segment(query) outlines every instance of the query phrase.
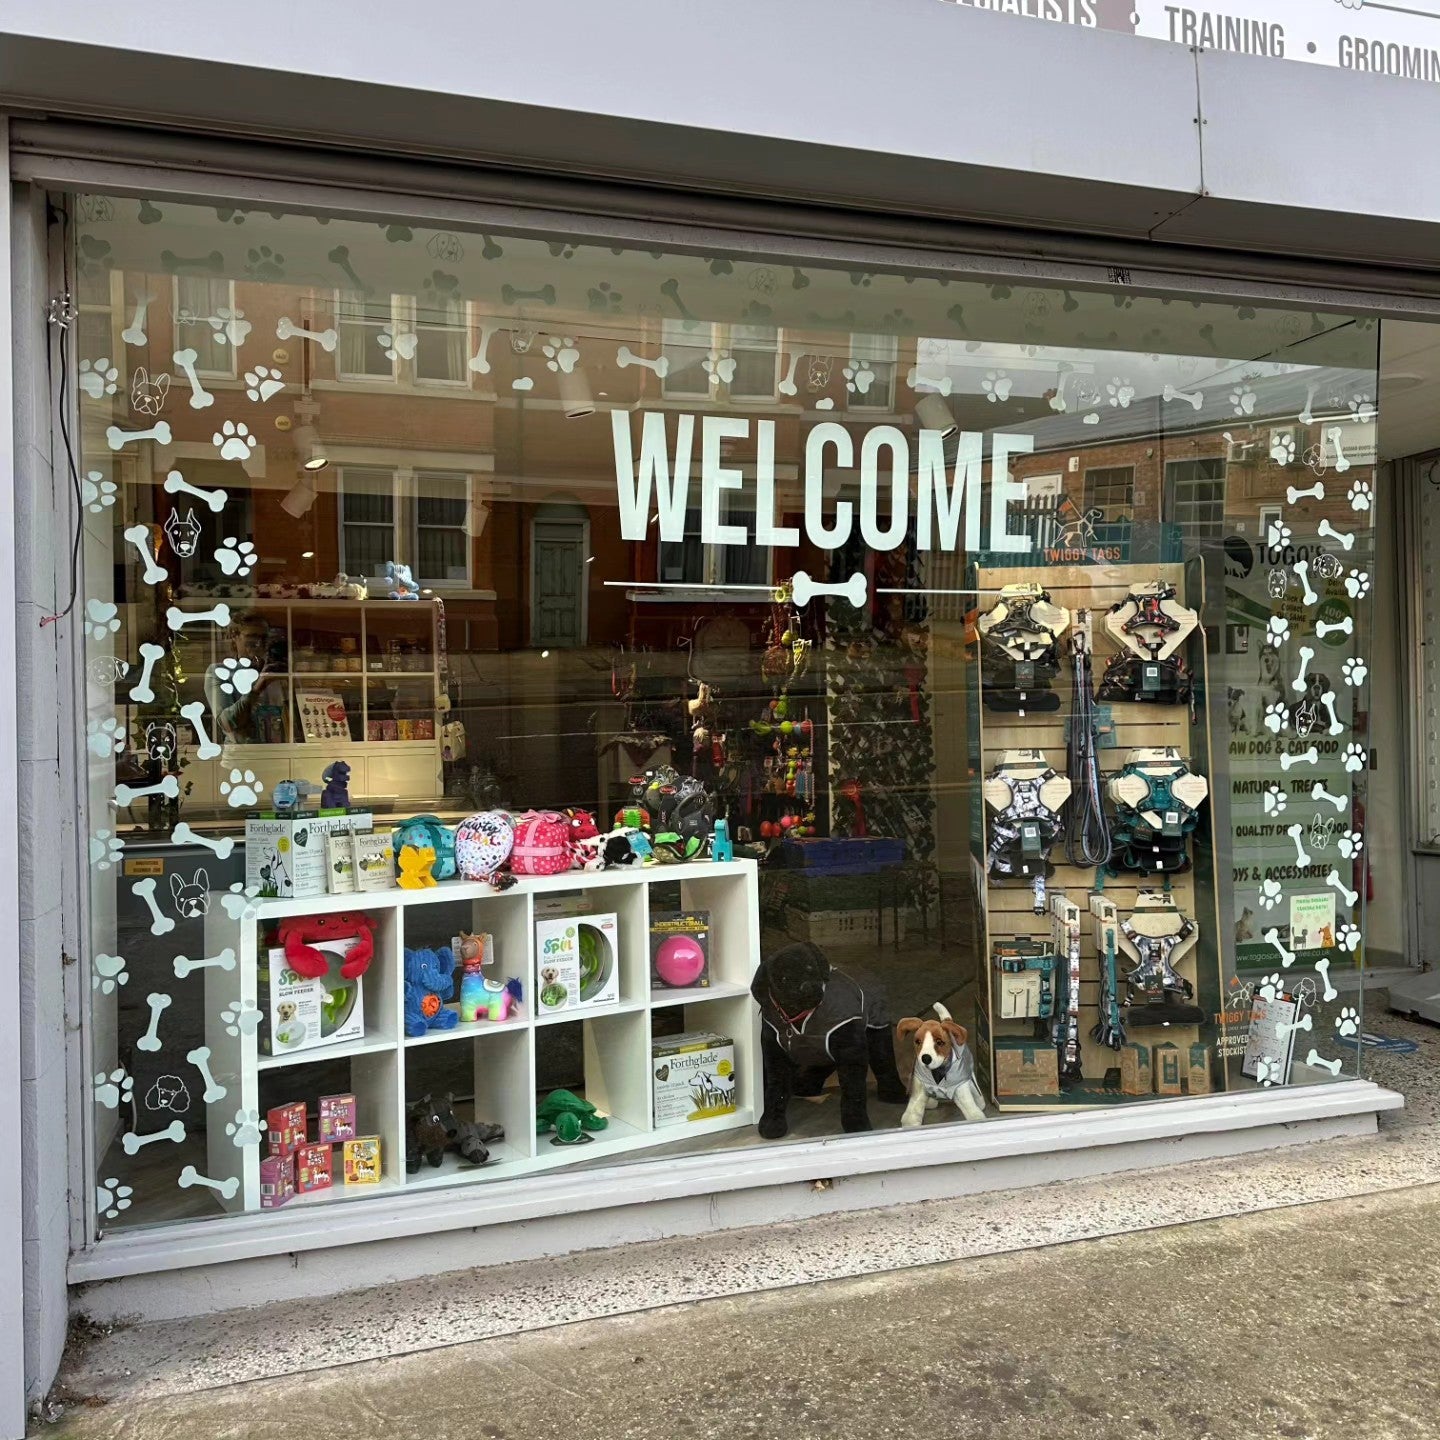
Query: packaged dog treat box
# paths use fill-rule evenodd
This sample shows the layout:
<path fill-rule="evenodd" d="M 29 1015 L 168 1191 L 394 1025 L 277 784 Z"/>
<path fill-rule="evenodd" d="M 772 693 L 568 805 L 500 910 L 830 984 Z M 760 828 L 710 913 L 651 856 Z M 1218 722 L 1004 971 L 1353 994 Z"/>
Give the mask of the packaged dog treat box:
<path fill-rule="evenodd" d="M 246 817 L 246 887 L 264 898 L 305 898 L 327 894 L 329 869 L 326 839 L 333 832 L 367 834 L 373 832 L 373 815 L 367 811 L 294 814 L 264 812 Z"/>
<path fill-rule="evenodd" d="M 295 1195 L 294 1172 L 294 1155 L 268 1155 L 260 1160 L 260 1206 L 262 1210 L 280 1208 Z"/>
<path fill-rule="evenodd" d="M 360 834 L 342 830 L 333 830 L 325 838 L 328 871 L 327 880 L 330 893 L 335 894 L 388 890 L 396 887 L 393 841 L 390 832 Z"/>
<path fill-rule="evenodd" d="M 364 978 L 343 979 L 340 968 L 355 939 L 312 942 L 315 949 L 334 958 L 325 976 L 310 978 L 301 976 L 288 965 L 283 948 L 271 947 L 256 968 L 262 1016 L 257 1039 L 261 1055 L 286 1055 L 365 1037 Z"/>
<path fill-rule="evenodd" d="M 280 1156 L 290 1156 L 308 1139 L 306 1107 L 304 1101 L 295 1101 L 273 1108 L 267 1112 L 267 1140 L 270 1154 Z"/>
<path fill-rule="evenodd" d="M 294 1154 L 295 1188 L 298 1194 L 312 1193 L 331 1188 L 333 1183 L 333 1153 L 330 1144 L 310 1143 L 299 1146 Z"/>
<path fill-rule="evenodd" d="M 620 997 L 617 915 L 610 913 L 536 919 L 535 926 L 536 975 L 534 989 L 538 1014 L 587 1010 L 617 1003 Z"/>
<path fill-rule="evenodd" d="M 652 1070 L 654 1121 L 656 1128 L 694 1122 L 736 1112 L 737 1104 L 733 1039 L 716 1032 L 701 1031 L 657 1038 L 652 1043 Z"/>
<path fill-rule="evenodd" d="M 327 1144 L 335 1144 L 354 1139 L 357 1134 L 357 1105 L 355 1095 L 351 1094 L 320 1096 L 318 1104 L 318 1129 L 320 1142 Z"/>
<path fill-rule="evenodd" d="M 381 1140 L 378 1136 L 358 1137 L 343 1143 L 343 1172 L 346 1185 L 378 1184 L 381 1179 Z"/>

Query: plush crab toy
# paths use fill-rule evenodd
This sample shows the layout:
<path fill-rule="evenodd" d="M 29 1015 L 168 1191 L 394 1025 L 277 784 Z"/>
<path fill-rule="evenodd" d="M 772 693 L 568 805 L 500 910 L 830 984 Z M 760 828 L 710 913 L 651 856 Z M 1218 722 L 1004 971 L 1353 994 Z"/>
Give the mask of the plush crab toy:
<path fill-rule="evenodd" d="M 279 943 L 283 946 L 287 962 L 296 973 L 306 978 L 318 978 L 326 975 L 330 965 L 330 958 L 314 947 L 314 942 L 346 940 L 358 937 L 347 953 L 340 973 L 344 979 L 354 979 L 364 974 L 373 956 L 374 917 L 363 912 L 344 912 L 313 916 L 288 918 L 280 921 L 277 932 Z"/>

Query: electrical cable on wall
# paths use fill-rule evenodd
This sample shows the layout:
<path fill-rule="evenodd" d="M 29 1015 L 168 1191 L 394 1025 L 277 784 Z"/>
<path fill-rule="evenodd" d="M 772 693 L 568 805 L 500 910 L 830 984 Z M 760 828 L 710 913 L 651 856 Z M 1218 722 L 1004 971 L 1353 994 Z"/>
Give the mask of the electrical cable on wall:
<path fill-rule="evenodd" d="M 1065 851 L 1068 862 L 1074 866 L 1097 869 L 1106 865 L 1111 857 L 1111 839 L 1104 813 L 1098 757 L 1098 737 L 1092 680 L 1089 611 L 1077 611 L 1074 632 L 1071 639 L 1073 683 L 1067 747 L 1067 771 L 1073 787 L 1066 814 Z"/>
<path fill-rule="evenodd" d="M 59 350 L 60 382 L 57 393 L 54 385 L 53 358 L 54 347 L 47 336 L 46 366 L 49 389 L 56 394 L 59 411 L 59 426 L 75 503 L 74 526 L 71 545 L 69 598 L 65 606 L 55 613 L 42 617 L 38 625 L 43 628 L 69 615 L 78 600 L 80 555 L 83 538 L 84 510 L 83 492 L 69 427 L 70 406 L 72 401 L 69 373 L 69 331 L 78 313 L 72 299 L 69 270 L 70 254 L 67 220 L 62 211 L 61 221 L 64 288 L 60 296 L 49 301 L 46 318 L 55 335 Z"/>

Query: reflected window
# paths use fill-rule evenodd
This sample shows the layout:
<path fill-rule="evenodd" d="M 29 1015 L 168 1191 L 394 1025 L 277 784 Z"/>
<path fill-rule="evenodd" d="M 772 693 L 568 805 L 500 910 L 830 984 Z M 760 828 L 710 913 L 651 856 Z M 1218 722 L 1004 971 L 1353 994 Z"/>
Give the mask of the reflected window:
<path fill-rule="evenodd" d="M 178 276 L 174 282 L 174 333 L 176 350 L 191 349 L 196 352 L 195 370 L 198 375 L 221 378 L 234 378 L 237 372 L 235 351 L 226 332 L 226 320 L 235 313 L 234 282 L 202 276 Z"/>
<path fill-rule="evenodd" d="M 1165 471 L 1166 499 L 1166 517 L 1179 528 L 1185 542 L 1198 544 L 1222 539 L 1224 531 L 1226 461 L 1218 457 L 1167 462 Z"/>
<path fill-rule="evenodd" d="M 849 392 L 848 409 L 874 409 L 890 411 L 894 409 L 896 372 L 898 361 L 898 339 L 894 334 L 851 334 L 850 368 L 856 372 L 847 384 L 854 387 Z"/>
<path fill-rule="evenodd" d="M 381 335 L 394 336 L 394 306 L 390 299 L 372 300 L 353 293 L 339 292 L 336 298 L 336 327 L 339 333 L 336 374 L 343 379 L 395 379 L 397 362 L 386 351 L 392 348 L 381 342 Z"/>

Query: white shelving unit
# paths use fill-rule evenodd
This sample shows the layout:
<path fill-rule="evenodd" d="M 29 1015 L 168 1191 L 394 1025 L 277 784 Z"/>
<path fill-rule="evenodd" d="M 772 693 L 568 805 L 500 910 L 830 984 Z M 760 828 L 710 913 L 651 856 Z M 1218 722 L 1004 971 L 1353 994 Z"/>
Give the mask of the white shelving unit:
<path fill-rule="evenodd" d="M 499 1180 L 753 1124 L 761 1098 L 760 1024 L 748 987 L 759 959 L 758 880 L 754 861 L 706 862 L 529 879 L 500 894 L 481 884 L 453 880 L 424 890 L 257 901 L 243 918 L 231 918 L 216 894 L 206 918 L 206 957 L 234 950 L 236 965 L 205 967 L 206 1044 L 216 1090 L 207 1101 L 208 1180 L 237 1183 L 222 1204 L 234 1211 L 259 1210 L 259 1165 L 266 1144 L 236 1145 L 227 1130 L 240 1112 L 260 1112 L 260 1075 L 349 1057 L 360 1133 L 382 1138 L 383 1181 L 347 1189 L 339 1177 L 331 1190 L 292 1199 L 292 1205 L 449 1184 Z M 375 917 L 374 956 L 365 978 L 366 1035 L 359 1041 L 285 1055 L 261 1056 L 256 1035 L 233 1023 L 234 1014 L 259 1005 L 257 974 L 263 932 L 282 918 L 361 910 Z M 499 1024 L 482 1020 L 409 1038 L 403 1032 L 403 957 L 407 918 L 423 906 L 459 902 L 470 904 L 469 930 L 495 936 L 494 978 L 519 977 L 526 999 L 517 1018 Z M 535 900 L 554 895 L 582 895 L 588 909 L 618 916 L 620 999 L 608 1006 L 536 1018 L 533 1012 Z M 468 1047 L 478 1117 L 503 1124 L 506 1134 L 484 1167 L 473 1167 L 451 1152 L 440 1166 L 406 1176 L 404 1150 L 407 1055 L 437 1045 Z M 735 1043 L 738 1109 L 734 1114 L 656 1129 L 653 1112 L 651 1041 L 657 1017 L 682 1009 L 683 1029 L 720 1030 Z M 544 1028 L 566 1022 L 583 1026 L 584 1094 L 610 1121 L 588 1144 L 556 1145 L 551 1135 L 536 1136 L 537 1044 Z M 651 991 L 648 940 L 652 888 L 679 882 L 682 908 L 711 912 L 710 987 Z"/>

